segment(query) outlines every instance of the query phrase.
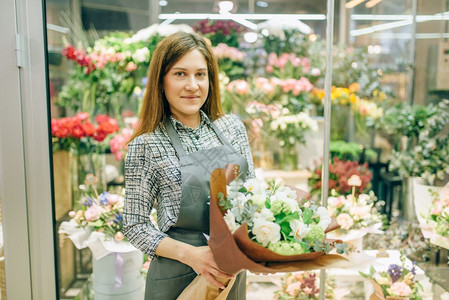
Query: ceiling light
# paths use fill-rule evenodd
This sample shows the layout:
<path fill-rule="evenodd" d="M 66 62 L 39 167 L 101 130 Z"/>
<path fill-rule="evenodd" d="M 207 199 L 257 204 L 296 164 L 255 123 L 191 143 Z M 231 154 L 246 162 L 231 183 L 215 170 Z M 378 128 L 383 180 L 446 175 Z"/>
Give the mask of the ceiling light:
<path fill-rule="evenodd" d="M 160 14 L 158 19 L 162 19 L 191 20 L 200 20 L 204 19 L 219 20 L 225 20 L 230 19 L 231 16 L 234 17 L 252 20 L 265 20 L 280 19 L 284 20 L 288 19 L 299 20 L 326 20 L 326 14 L 219 14 L 197 13 L 179 13 L 177 14 Z"/>
<path fill-rule="evenodd" d="M 245 41 L 249 43 L 253 43 L 257 41 L 258 37 L 258 34 L 254 32 L 248 32 L 244 34 L 244 37 L 243 35 Z"/>
<path fill-rule="evenodd" d="M 257 1 L 256 4 L 259 8 L 260 7 L 264 8 L 268 7 L 268 3 L 264 1 Z"/>
<path fill-rule="evenodd" d="M 234 5 L 235 4 L 231 1 L 219 1 L 218 4 L 220 12 L 220 13 L 224 13 L 229 12 L 233 9 Z"/>
<path fill-rule="evenodd" d="M 350 9 L 360 4 L 366 0 L 352 0 L 348 2 L 345 5 L 346 8 L 349 9 Z"/>
<path fill-rule="evenodd" d="M 365 5 L 367 8 L 371 8 L 373 7 L 382 1 L 383 0 L 370 0 L 370 1 L 365 4 Z"/>
<path fill-rule="evenodd" d="M 411 16 L 405 20 L 376 25 L 360 29 L 351 30 L 350 33 L 351 36 L 358 36 L 388 29 L 392 29 L 413 24 L 413 19 Z M 426 16 L 416 16 L 416 22 L 418 23 L 437 20 L 449 20 L 449 10 L 448 12 L 438 13 L 434 15 Z"/>
<path fill-rule="evenodd" d="M 163 7 L 168 5 L 168 2 L 164 0 L 160 0 L 159 3 L 160 6 L 164 6 Z"/>

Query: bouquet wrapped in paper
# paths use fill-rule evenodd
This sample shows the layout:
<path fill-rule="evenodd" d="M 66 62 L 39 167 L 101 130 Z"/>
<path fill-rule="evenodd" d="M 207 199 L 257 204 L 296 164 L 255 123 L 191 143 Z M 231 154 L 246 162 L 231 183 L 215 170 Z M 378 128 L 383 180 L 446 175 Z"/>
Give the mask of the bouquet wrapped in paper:
<path fill-rule="evenodd" d="M 361 272 L 359 273 L 370 281 L 374 288 L 374 293 L 370 296 L 370 300 L 381 300 L 388 299 L 392 300 L 397 299 L 422 299 L 419 295 L 419 290 L 423 290 L 421 286 L 415 279 L 416 268 L 414 264 L 410 269 L 405 266 L 405 257 L 401 257 L 402 265 L 390 264 L 387 270 L 379 271 L 371 266 L 369 275 Z"/>
<path fill-rule="evenodd" d="M 217 169 L 211 174 L 210 185 L 210 238 L 208 243 L 218 267 L 223 271 L 230 274 L 236 274 L 243 270 L 248 270 L 254 273 L 265 273 L 288 272 L 338 267 L 350 267 L 354 265 L 345 257 L 338 254 L 327 254 L 334 248 L 342 254 L 345 250 L 342 241 L 325 239 L 325 233 L 337 228 L 337 222 L 330 218 L 327 210 L 304 199 L 307 194 L 297 189 L 280 186 L 269 189 L 260 181 L 252 179 L 243 184 L 233 180 L 237 177 L 234 166 L 226 169 Z M 208 297 L 212 288 L 201 275 L 188 286 L 178 299 L 214 299 L 218 295 L 225 298 L 232 285 L 232 280 L 223 292 L 217 292 L 214 297 Z M 209 291 L 204 293 L 198 292 L 202 290 Z"/>
<path fill-rule="evenodd" d="M 335 217 L 340 227 L 328 235 L 329 237 L 333 238 L 340 239 L 346 242 L 363 238 L 367 233 L 381 234 L 384 232 L 380 230 L 382 226 L 382 217 L 374 205 L 377 199 L 372 191 L 366 194 L 364 193 L 357 195 L 353 194 L 347 195 L 337 195 L 333 193 L 331 197 L 328 198 L 328 204 L 329 214 L 333 217 Z"/>

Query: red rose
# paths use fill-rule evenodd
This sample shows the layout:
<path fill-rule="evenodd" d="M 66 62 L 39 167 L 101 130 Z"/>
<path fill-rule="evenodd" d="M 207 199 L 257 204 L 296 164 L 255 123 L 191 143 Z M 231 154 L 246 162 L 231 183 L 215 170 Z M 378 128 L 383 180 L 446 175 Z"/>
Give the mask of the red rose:
<path fill-rule="evenodd" d="M 84 132 L 85 132 L 86 136 L 93 136 L 95 133 L 95 126 L 91 123 L 89 122 L 87 122 L 81 125 Z"/>
<path fill-rule="evenodd" d="M 95 121 L 99 124 L 103 123 L 104 122 L 108 122 L 110 118 L 109 116 L 102 114 L 100 114 L 96 116 Z"/>
<path fill-rule="evenodd" d="M 72 128 L 71 133 L 71 135 L 75 138 L 81 138 L 85 136 L 85 133 L 83 129 L 81 124 L 77 124 Z"/>

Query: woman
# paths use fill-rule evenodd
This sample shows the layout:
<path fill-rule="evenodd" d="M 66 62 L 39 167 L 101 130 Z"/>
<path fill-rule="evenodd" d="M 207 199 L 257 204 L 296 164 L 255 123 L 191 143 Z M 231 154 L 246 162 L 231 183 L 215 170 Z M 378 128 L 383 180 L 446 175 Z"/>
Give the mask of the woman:
<path fill-rule="evenodd" d="M 152 258 L 146 284 L 145 299 L 176 299 L 197 274 L 201 274 L 212 284 L 220 288 L 225 288 L 216 278 L 228 279 L 234 277 L 219 270 L 208 247 L 205 234 L 209 234 L 209 180 L 211 172 L 217 168 L 224 168 L 227 164 L 236 163 L 240 166 L 241 176 L 248 178 L 254 177 L 254 168 L 245 127 L 236 115 L 224 115 L 221 106 L 217 62 L 210 48 L 199 35 L 184 33 L 176 33 L 162 40 L 154 52 L 149 69 L 147 89 L 139 118 L 139 125 L 130 142 L 125 165 L 126 195 L 124 214 L 125 234 L 132 244 Z M 245 288 L 246 276 L 240 273 L 227 299 L 246 299 Z M 150 223 L 150 213 L 153 206 L 157 207 L 158 230 Z"/>

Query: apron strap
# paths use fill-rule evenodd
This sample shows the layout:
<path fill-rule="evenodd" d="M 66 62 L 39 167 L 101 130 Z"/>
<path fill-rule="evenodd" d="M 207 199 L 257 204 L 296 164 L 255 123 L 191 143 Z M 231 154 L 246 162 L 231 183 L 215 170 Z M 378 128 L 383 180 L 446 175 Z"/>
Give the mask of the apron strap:
<path fill-rule="evenodd" d="M 177 132 L 176 132 L 172 123 L 170 120 L 170 117 L 167 117 L 164 124 L 170 139 L 175 149 L 179 156 L 185 156 L 187 155 L 183 147 L 182 146 L 181 141 Z M 209 123 L 211 127 L 212 128 L 223 145 L 225 145 L 229 147 L 233 147 L 232 146 L 228 140 L 213 122 L 210 121 Z"/>
<path fill-rule="evenodd" d="M 232 147 L 232 146 L 228 140 L 218 128 L 213 122 L 209 122 L 209 123 L 222 143 L 222 144 L 227 146 Z"/>
<path fill-rule="evenodd" d="M 172 142 L 173 146 L 180 157 L 182 156 L 186 156 L 187 155 L 185 151 L 182 146 L 181 141 L 170 120 L 170 117 L 167 117 L 164 124 L 168 134 L 171 142 Z"/>

